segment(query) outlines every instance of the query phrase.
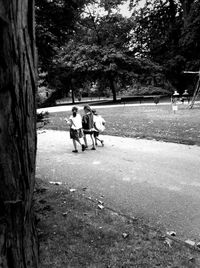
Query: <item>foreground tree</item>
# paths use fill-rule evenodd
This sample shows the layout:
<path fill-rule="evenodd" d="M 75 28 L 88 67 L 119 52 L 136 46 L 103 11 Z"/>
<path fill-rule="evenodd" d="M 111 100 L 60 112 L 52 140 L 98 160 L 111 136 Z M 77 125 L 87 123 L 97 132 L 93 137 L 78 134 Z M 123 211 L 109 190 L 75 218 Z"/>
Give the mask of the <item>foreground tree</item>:
<path fill-rule="evenodd" d="M 38 267 L 38 251 L 32 207 L 32 203 L 35 175 L 36 137 L 35 114 L 36 70 L 35 44 L 34 21 L 34 1 L 30 0 L 23 0 L 19 1 L 9 0 L 0 0 L 0 267 L 7 268 L 11 268 Z"/>

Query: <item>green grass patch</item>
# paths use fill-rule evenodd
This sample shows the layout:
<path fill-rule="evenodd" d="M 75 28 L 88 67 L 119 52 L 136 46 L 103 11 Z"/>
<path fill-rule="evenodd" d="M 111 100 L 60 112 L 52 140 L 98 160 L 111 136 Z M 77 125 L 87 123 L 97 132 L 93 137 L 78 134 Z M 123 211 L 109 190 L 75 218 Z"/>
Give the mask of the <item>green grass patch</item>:
<path fill-rule="evenodd" d="M 151 139 L 194 145 L 200 145 L 200 106 L 196 106 L 192 109 L 187 109 L 187 105 L 180 105 L 179 110 L 175 113 L 173 113 L 171 105 L 140 106 L 134 106 L 130 107 L 126 106 L 122 106 L 109 108 L 100 108 L 96 111 L 103 116 L 106 121 L 106 129 L 105 134 L 126 137 Z M 49 119 L 50 123 L 44 128 L 58 130 L 68 130 L 64 118 L 69 116 L 71 112 L 60 112 L 56 113 L 51 113 Z"/>

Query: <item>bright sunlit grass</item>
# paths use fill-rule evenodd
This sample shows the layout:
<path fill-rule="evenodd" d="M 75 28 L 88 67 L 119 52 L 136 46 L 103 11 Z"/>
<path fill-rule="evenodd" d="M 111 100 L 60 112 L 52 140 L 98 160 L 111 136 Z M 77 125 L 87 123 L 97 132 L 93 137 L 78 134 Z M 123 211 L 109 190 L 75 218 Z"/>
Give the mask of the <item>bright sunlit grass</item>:
<path fill-rule="evenodd" d="M 180 106 L 179 110 L 174 114 L 170 105 L 146 106 L 129 107 L 125 105 L 113 108 L 100 108 L 97 112 L 103 116 L 106 121 L 106 129 L 105 134 L 110 135 L 123 136 L 135 138 L 141 138 L 161 140 L 165 141 L 189 144 L 195 144 L 200 145 L 200 110 L 198 107 L 193 109 L 187 109 L 186 106 Z M 46 128 L 58 130 L 69 130 L 64 121 L 64 118 L 69 116 L 71 112 L 50 113 L 50 123 L 46 127 Z"/>

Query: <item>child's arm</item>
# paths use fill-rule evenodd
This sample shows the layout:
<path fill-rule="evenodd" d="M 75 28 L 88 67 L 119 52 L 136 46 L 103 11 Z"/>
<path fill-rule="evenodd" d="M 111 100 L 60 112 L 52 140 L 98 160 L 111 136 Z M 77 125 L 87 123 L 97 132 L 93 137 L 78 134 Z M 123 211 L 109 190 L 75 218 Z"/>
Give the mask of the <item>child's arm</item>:
<path fill-rule="evenodd" d="M 103 117 L 101 117 L 102 121 L 102 123 L 105 127 L 106 122 Z"/>
<path fill-rule="evenodd" d="M 67 125 L 71 126 L 72 124 L 72 120 L 67 118 L 64 118 L 64 120 L 67 124 Z"/>

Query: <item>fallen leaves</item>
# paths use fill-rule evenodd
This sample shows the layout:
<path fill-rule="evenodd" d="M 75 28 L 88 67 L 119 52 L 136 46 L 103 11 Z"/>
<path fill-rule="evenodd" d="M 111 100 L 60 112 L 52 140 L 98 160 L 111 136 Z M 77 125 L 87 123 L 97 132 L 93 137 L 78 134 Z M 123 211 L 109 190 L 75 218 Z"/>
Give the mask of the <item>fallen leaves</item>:
<path fill-rule="evenodd" d="M 58 185 L 62 185 L 62 182 L 54 181 L 49 181 L 50 184 Z"/>
<path fill-rule="evenodd" d="M 104 209 L 104 206 L 100 204 L 99 203 L 98 207 L 100 210 Z"/>
<path fill-rule="evenodd" d="M 122 232 L 122 236 L 125 240 L 129 235 L 129 234 L 125 232 L 123 234 Z"/>
<path fill-rule="evenodd" d="M 72 188 L 68 191 L 70 191 L 72 193 L 76 191 L 76 189 Z"/>
<path fill-rule="evenodd" d="M 195 246 L 195 242 L 189 239 L 185 240 L 185 242 L 186 243 L 192 246 Z"/>

